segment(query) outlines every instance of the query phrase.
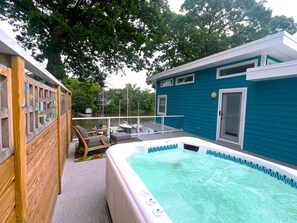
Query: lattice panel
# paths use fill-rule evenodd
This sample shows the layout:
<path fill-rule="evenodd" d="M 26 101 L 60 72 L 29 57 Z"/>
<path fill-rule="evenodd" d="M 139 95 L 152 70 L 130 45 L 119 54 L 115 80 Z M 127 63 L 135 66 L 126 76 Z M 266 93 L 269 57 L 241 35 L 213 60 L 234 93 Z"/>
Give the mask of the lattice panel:
<path fill-rule="evenodd" d="M 0 163 L 13 153 L 12 144 L 12 124 L 11 119 L 12 121 L 11 100 L 11 95 L 10 91 L 11 87 L 11 79 L 10 74 L 11 72 L 9 68 L 1 64 L 0 65 Z"/>
<path fill-rule="evenodd" d="M 56 119 L 57 115 L 56 113 L 57 109 L 57 93 L 56 89 L 50 87 L 31 78 L 26 76 L 25 84 L 24 88 L 25 92 L 26 124 L 26 128 L 27 142 L 31 140 L 36 135 Z"/>
<path fill-rule="evenodd" d="M 66 94 L 65 93 L 61 93 L 61 115 L 63 115 L 66 111 Z"/>

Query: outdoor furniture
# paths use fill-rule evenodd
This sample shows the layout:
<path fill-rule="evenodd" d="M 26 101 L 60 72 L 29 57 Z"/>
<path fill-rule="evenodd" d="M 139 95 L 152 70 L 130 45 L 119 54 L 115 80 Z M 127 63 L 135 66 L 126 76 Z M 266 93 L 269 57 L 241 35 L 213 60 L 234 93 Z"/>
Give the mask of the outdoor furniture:
<path fill-rule="evenodd" d="M 97 134 L 101 134 L 101 133 L 106 136 L 108 135 L 108 128 L 106 127 L 107 128 L 102 128 L 96 129 L 98 128 L 93 128 L 91 129 L 97 133 Z"/>
<path fill-rule="evenodd" d="M 115 144 L 122 143 L 132 142 L 131 141 L 131 135 L 128 134 L 123 132 L 118 132 L 120 133 L 111 133 L 110 136 L 111 142 Z"/>
<path fill-rule="evenodd" d="M 79 140 L 79 149 L 83 147 L 84 149 L 84 153 L 83 160 L 86 157 L 88 152 L 95 150 L 102 149 L 110 147 L 109 139 L 106 136 L 102 135 L 97 135 L 96 131 L 85 132 L 87 131 L 79 125 L 74 126 L 76 127 L 72 126 Z M 92 134 L 92 136 L 87 135 L 89 134 Z"/>

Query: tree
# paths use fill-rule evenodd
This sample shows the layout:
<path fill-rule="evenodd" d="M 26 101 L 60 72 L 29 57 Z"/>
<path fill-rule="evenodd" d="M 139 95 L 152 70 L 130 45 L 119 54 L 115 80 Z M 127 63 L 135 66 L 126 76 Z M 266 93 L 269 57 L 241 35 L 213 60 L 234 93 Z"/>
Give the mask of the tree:
<path fill-rule="evenodd" d="M 154 64 L 151 68 L 150 73 L 152 74 L 196 60 L 213 54 L 263 37 L 273 33 L 285 30 L 294 34 L 297 30 L 297 25 L 292 18 L 288 18 L 284 16 L 278 16 L 272 17 L 271 10 L 265 8 L 265 1 L 247 0 L 186 0 L 181 7 L 183 14 L 179 15 L 173 13 L 170 15 L 168 31 L 164 39 L 168 40 L 162 46 L 161 54 L 155 59 Z"/>
<path fill-rule="evenodd" d="M 162 41 L 164 29 L 163 18 L 169 11 L 166 0 L 156 0 L 152 1 L 142 0 L 120 0 L 118 1 L 110 0 L 105 1 L 97 0 L 7 0 L 5 1 L 0 1 L 0 19 L 9 21 L 20 34 L 17 35 L 17 39 L 21 45 L 27 49 L 32 50 L 33 55 L 37 60 L 42 61 L 47 60 L 47 69 L 56 77 L 61 80 L 67 77 L 66 73 L 71 73 L 81 80 L 94 81 L 102 85 L 107 74 L 111 72 L 117 72 L 126 65 L 135 70 L 142 70 L 149 62 L 148 58 L 152 57 L 153 54 Z"/>
<path fill-rule="evenodd" d="M 128 91 L 128 103 L 129 115 L 137 115 L 138 113 L 138 102 L 139 104 L 139 113 L 140 115 L 145 114 L 150 114 L 154 113 L 155 103 L 155 93 L 151 93 L 148 89 L 142 91 L 139 87 L 135 86 L 137 85 L 127 84 L 125 88 L 121 89 L 112 89 L 108 90 L 106 94 L 109 102 L 107 106 L 107 113 L 112 114 L 118 114 L 119 106 L 120 103 L 121 107 L 121 113 L 122 115 L 127 113 L 127 89 Z"/>
<path fill-rule="evenodd" d="M 65 79 L 64 82 L 65 86 L 72 92 L 72 108 L 74 112 L 84 112 L 86 108 L 91 108 L 94 112 L 97 109 L 94 103 L 94 99 L 98 94 L 101 90 L 99 87 L 94 84 L 90 83 L 83 83 L 78 80 L 74 78 L 68 78 L 70 79 Z"/>

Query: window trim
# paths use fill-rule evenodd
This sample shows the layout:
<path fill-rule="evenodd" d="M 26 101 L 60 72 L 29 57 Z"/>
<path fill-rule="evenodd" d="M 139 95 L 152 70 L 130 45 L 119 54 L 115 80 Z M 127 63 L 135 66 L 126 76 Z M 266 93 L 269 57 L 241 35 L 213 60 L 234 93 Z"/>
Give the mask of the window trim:
<path fill-rule="evenodd" d="M 181 85 L 190 84 L 195 82 L 195 74 L 193 73 L 191 74 L 189 74 L 181 76 L 175 78 L 175 85 Z M 193 77 L 193 80 L 189 82 L 183 82 L 179 83 L 176 81 L 180 78 L 183 78 L 188 77 L 191 76 Z"/>
<path fill-rule="evenodd" d="M 171 79 L 168 79 L 160 81 L 160 88 L 170 87 L 174 85 L 174 81 L 172 77 Z M 171 81 L 173 83 L 170 85 L 166 86 L 162 86 L 162 82 L 163 83 L 167 81 Z"/>
<path fill-rule="evenodd" d="M 167 113 L 167 95 L 158 95 L 157 108 L 157 115 L 166 115 Z M 165 112 L 160 112 L 159 109 L 160 102 L 160 98 L 165 98 Z"/>
<path fill-rule="evenodd" d="M 220 75 L 220 71 L 222 70 L 231 68 L 244 65 L 252 63 L 254 63 L 255 67 L 258 67 L 258 61 L 259 63 L 258 59 L 254 59 L 246 61 L 233 64 L 225 66 L 224 66 L 217 68 L 216 77 L 216 79 L 228 78 L 233 77 L 239 76 L 246 75 L 246 72 L 237 73 L 229 75 L 221 76 Z"/>
<path fill-rule="evenodd" d="M 266 66 L 267 64 L 268 66 L 271 65 L 279 63 L 282 63 L 277 60 L 272 58 L 267 58 Z"/>

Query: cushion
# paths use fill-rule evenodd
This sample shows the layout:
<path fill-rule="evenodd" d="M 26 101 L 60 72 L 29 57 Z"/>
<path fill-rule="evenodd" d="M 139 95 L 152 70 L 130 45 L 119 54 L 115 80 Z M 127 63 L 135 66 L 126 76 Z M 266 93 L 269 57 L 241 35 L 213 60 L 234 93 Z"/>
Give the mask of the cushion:
<path fill-rule="evenodd" d="M 78 125 L 74 126 L 78 129 L 83 138 L 88 138 L 88 137 L 87 133 L 85 129 Z"/>
<path fill-rule="evenodd" d="M 88 147 L 92 147 L 102 145 L 104 144 L 102 143 L 100 137 L 95 137 L 97 138 L 93 138 L 89 139 L 88 143 L 87 141 Z M 104 135 L 103 140 L 107 143 L 109 143 L 110 139 L 105 136 Z"/>
<path fill-rule="evenodd" d="M 129 140 L 131 139 L 131 135 L 128 134 L 123 132 L 119 132 L 121 133 L 112 133 L 110 136 L 111 139 L 115 141 L 124 141 Z"/>

